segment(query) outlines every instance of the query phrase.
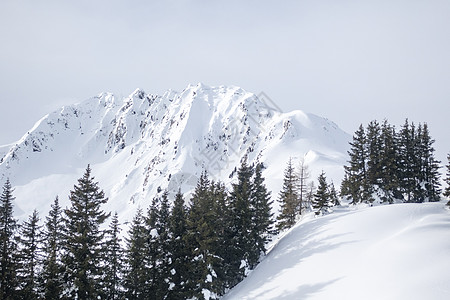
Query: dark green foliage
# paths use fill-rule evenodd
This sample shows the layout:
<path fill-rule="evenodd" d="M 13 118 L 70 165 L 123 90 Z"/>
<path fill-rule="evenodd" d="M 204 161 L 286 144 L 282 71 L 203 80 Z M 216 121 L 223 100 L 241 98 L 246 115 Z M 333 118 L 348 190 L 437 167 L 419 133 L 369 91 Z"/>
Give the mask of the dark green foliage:
<path fill-rule="evenodd" d="M 117 211 L 113 216 L 107 234 L 107 238 L 105 244 L 106 247 L 104 260 L 105 264 L 104 274 L 102 280 L 103 292 L 104 298 L 112 300 L 121 299 L 123 298 L 122 278 L 124 270 L 123 261 L 123 256 L 124 252 L 121 246 L 120 229 Z"/>
<path fill-rule="evenodd" d="M 16 258 L 17 241 L 15 235 L 18 229 L 17 221 L 13 216 L 13 202 L 15 198 L 12 196 L 13 191 L 9 179 L 7 179 L 3 187 L 3 191 L 0 197 L 0 277 L 0 299 L 8 300 L 14 298 L 16 286 L 18 284 L 16 276 L 17 263 Z"/>
<path fill-rule="evenodd" d="M 278 217 L 277 229 L 280 230 L 292 227 L 295 223 L 298 212 L 299 205 L 298 184 L 298 177 L 296 173 L 292 162 L 292 158 L 290 158 L 287 166 L 284 172 L 283 186 L 280 192 L 279 196 L 279 200 L 281 203 L 281 209 L 280 213 Z"/>
<path fill-rule="evenodd" d="M 192 258 L 189 251 L 188 245 L 186 244 L 187 224 L 186 225 L 188 211 L 185 205 L 183 196 L 180 190 L 179 190 L 175 197 L 174 203 L 169 220 L 169 229 L 171 234 L 170 239 L 169 250 L 171 255 L 170 274 L 170 281 L 173 285 L 173 288 L 167 292 L 167 299 L 182 300 L 188 298 L 188 292 L 186 285 L 190 274 L 189 263 Z"/>
<path fill-rule="evenodd" d="M 43 234 L 44 238 L 43 257 L 43 265 L 41 289 L 45 299 L 60 299 L 61 297 L 64 286 L 63 276 L 64 270 L 61 260 L 64 238 L 64 221 L 62 217 L 62 210 L 59 204 L 58 196 L 56 197 L 46 218 L 45 227 Z"/>
<path fill-rule="evenodd" d="M 316 192 L 314 195 L 313 201 L 312 205 L 316 212 L 316 214 L 327 212 L 328 208 L 331 206 L 330 199 L 329 188 L 326 179 L 325 173 L 322 171 L 318 178 L 318 187 Z"/>
<path fill-rule="evenodd" d="M 232 191 L 230 195 L 230 203 L 231 213 L 233 217 L 232 224 L 233 222 L 234 236 L 233 243 L 238 246 L 238 260 L 247 262 L 252 269 L 253 267 L 260 255 L 255 255 L 252 251 L 252 241 L 250 237 L 252 229 L 252 221 L 253 209 L 251 201 L 252 187 L 251 179 L 253 174 L 252 168 L 247 163 L 245 158 L 242 162 L 237 174 L 237 183 L 232 184 Z M 239 274 L 243 278 L 245 274 L 245 267 L 241 266 Z"/>
<path fill-rule="evenodd" d="M 349 165 L 345 166 L 345 175 L 344 182 L 341 184 L 345 187 L 341 191 L 342 196 L 346 196 L 351 200 L 351 204 L 353 204 L 365 201 L 366 202 L 373 201 L 372 195 L 372 188 L 369 187 L 369 181 L 367 173 L 367 166 L 368 152 L 366 144 L 366 134 L 363 126 L 361 124 L 359 128 L 355 133 L 352 142 L 350 142 L 351 148 L 348 152 L 350 160 L 348 161 Z"/>
<path fill-rule="evenodd" d="M 126 299 L 133 300 L 147 299 L 146 296 L 148 269 L 146 264 L 147 250 L 148 231 L 146 230 L 144 218 L 141 209 L 139 208 L 133 220 L 128 233 L 128 237 L 126 240 L 127 247 L 126 248 L 125 261 L 124 284 Z"/>
<path fill-rule="evenodd" d="M 267 189 L 264 182 L 265 180 L 261 173 L 264 167 L 261 163 L 256 165 L 252 185 L 252 206 L 254 210 L 252 224 L 253 228 L 252 231 L 255 237 L 252 241 L 252 243 L 256 248 L 254 253 L 259 255 L 266 252 L 265 245 L 270 239 L 270 236 L 273 232 L 273 214 L 271 210 L 272 205 L 271 194 Z M 306 187 L 305 192 L 306 194 Z"/>
<path fill-rule="evenodd" d="M 21 299 L 39 299 L 39 268 L 42 257 L 41 251 L 42 243 L 42 235 L 41 226 L 38 224 L 40 219 L 37 211 L 35 209 L 27 221 L 21 226 L 20 239 L 20 254 L 19 252 L 20 265 L 17 271 L 17 276 L 20 284 L 18 293 Z"/>
<path fill-rule="evenodd" d="M 355 133 L 351 145 L 349 165 L 345 166 L 345 176 L 341 186 L 341 195 L 352 200 L 352 204 L 362 202 L 373 202 L 375 193 L 383 202 L 393 203 L 395 199 L 411 202 L 439 201 L 440 190 L 439 177 L 439 163 L 434 157 L 433 141 L 430 136 L 427 124 L 417 126 L 407 120 L 397 134 L 395 128 L 384 121 L 381 127 L 375 120 L 369 123 L 365 132 L 362 126 Z"/>
<path fill-rule="evenodd" d="M 65 253 L 63 260 L 66 267 L 66 280 L 73 288 L 67 290 L 67 297 L 81 299 L 95 299 L 99 296 L 101 281 L 101 277 L 104 272 L 103 264 L 102 260 L 104 248 L 103 241 L 104 241 L 105 231 L 100 229 L 100 227 L 110 215 L 101 210 L 101 205 L 107 202 L 103 191 L 101 191 L 91 174 L 91 168 L 88 166 L 83 177 L 78 180 L 78 185 L 74 185 L 74 190 L 70 192 L 71 207 L 65 210 L 65 228 L 66 232 L 65 245 Z"/>
<path fill-rule="evenodd" d="M 328 192 L 330 200 L 331 206 L 339 206 L 341 205 L 339 199 L 338 195 L 333 182 L 331 182 L 328 186 Z"/>
<path fill-rule="evenodd" d="M 212 252 L 217 241 L 217 237 L 215 233 L 215 224 L 214 203 L 210 193 L 210 188 L 211 184 L 204 171 L 200 177 L 191 200 L 192 204 L 187 219 L 187 225 L 188 231 L 186 237 L 186 241 L 190 248 L 192 255 L 192 259 L 190 263 L 191 275 L 187 283 L 187 285 L 192 294 L 188 296 L 202 298 L 202 289 L 211 289 L 211 281 L 206 280 L 209 274 L 212 278 L 214 274 L 211 274 L 211 265 L 214 264 L 215 258 Z"/>

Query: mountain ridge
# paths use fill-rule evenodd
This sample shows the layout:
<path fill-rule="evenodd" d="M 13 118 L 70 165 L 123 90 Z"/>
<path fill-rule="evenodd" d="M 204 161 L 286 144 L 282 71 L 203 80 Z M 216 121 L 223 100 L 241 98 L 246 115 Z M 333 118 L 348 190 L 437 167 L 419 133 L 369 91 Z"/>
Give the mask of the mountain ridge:
<path fill-rule="evenodd" d="M 126 210 L 127 219 L 138 205 L 146 207 L 153 196 L 164 188 L 174 192 L 180 188 L 186 193 L 192 190 L 202 170 L 207 170 L 212 178 L 229 183 L 232 172 L 245 156 L 250 163 L 264 162 L 267 167 L 264 174 L 268 179 L 269 189 L 275 194 L 281 185 L 282 171 L 289 156 L 302 157 L 314 168 L 313 173 L 319 173 L 323 168 L 333 178 L 340 178 L 350 136 L 326 119 L 299 111 L 284 113 L 276 109 L 276 105 L 239 87 L 210 87 L 202 84 L 190 85 L 179 93 L 170 90 L 162 95 L 147 94 L 141 89 L 137 89 L 127 97 L 121 99 L 110 93 L 102 93 L 77 104 L 65 106 L 45 116 L 2 156 L 0 164 L 0 182 L 9 177 L 16 187 L 19 211 L 28 212 L 29 205 L 24 198 L 31 197 L 31 191 L 44 212 L 56 195 L 65 196 L 89 162 L 92 166 L 94 175 L 111 200 L 110 208 L 117 210 Z"/>

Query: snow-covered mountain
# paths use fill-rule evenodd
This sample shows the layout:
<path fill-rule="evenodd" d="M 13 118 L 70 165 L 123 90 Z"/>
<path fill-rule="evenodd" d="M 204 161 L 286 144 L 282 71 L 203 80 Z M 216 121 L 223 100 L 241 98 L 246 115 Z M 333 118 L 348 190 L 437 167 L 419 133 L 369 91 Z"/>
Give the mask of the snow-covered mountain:
<path fill-rule="evenodd" d="M 386 300 L 409 299 L 450 299 L 450 287 L 449 283 L 450 271 L 450 210 L 444 208 L 444 203 L 426 203 L 424 204 L 400 204 L 361 208 L 349 207 L 340 208 L 330 215 L 318 218 L 310 216 L 291 228 L 262 261 L 248 276 L 225 296 L 223 300 L 246 300 L 349 299 Z"/>
<path fill-rule="evenodd" d="M 304 158 L 314 177 L 324 169 L 331 178 L 339 180 L 342 176 L 350 136 L 333 123 L 323 118 L 298 111 L 283 113 L 264 95 L 259 97 L 238 87 L 210 87 L 199 84 L 189 86 L 180 93 L 169 91 L 161 96 L 148 94 L 138 89 L 125 99 L 121 99 L 109 93 L 104 93 L 75 105 L 66 106 L 45 116 L 14 145 L 0 147 L 0 184 L 8 177 L 15 188 L 16 204 L 16 215 L 23 218 L 35 208 L 45 213 L 57 194 L 63 206 L 67 204 L 67 195 L 88 164 L 93 168 L 93 174 L 110 199 L 106 209 L 117 211 L 124 219 L 129 219 L 138 206 L 146 208 L 157 193 L 166 188 L 175 193 L 180 187 L 184 193 L 191 191 L 203 169 L 207 170 L 212 178 L 230 183 L 234 169 L 246 155 L 251 163 L 263 161 L 267 168 L 264 173 L 269 188 L 276 195 L 281 185 L 283 170 L 289 157 Z"/>

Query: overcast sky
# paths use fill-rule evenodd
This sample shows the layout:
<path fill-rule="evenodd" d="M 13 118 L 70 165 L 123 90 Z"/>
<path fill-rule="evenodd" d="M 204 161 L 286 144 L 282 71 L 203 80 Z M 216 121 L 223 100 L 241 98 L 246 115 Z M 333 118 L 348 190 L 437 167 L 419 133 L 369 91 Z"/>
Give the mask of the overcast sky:
<path fill-rule="evenodd" d="M 191 83 L 203 82 L 208 85 L 235 85 L 255 93 L 263 91 L 285 111 L 299 109 L 328 118 L 352 135 L 360 123 L 387 118 L 392 124 L 401 125 L 406 117 L 415 122 L 428 122 L 440 161 L 450 150 L 449 132 L 450 92 L 450 0 L 379 0 L 367 1 L 361 0 L 233 1 L 195 0 L 163 1 L 72 1 L 0 0 L 0 145 L 16 141 L 43 116 L 65 104 L 77 103 L 106 90 L 127 97 L 137 86 L 150 93 L 162 93 L 168 89 L 181 90 Z"/>

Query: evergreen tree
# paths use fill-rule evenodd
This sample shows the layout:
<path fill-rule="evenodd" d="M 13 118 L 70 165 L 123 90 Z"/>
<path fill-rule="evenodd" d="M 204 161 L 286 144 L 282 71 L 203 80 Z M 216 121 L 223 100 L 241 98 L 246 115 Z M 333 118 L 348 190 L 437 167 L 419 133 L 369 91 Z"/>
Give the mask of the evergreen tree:
<path fill-rule="evenodd" d="M 445 197 L 450 198 L 450 154 L 448 154 L 447 157 L 448 162 L 446 167 L 447 169 L 447 171 L 445 181 L 447 185 L 446 189 L 445 187 L 444 195 Z M 446 204 L 450 206 L 450 201 Z"/>
<path fill-rule="evenodd" d="M 210 250 L 212 244 L 216 243 L 216 236 L 212 225 L 216 217 L 214 214 L 212 198 L 210 196 L 210 182 L 205 171 L 200 177 L 191 200 L 191 205 L 187 220 L 187 230 L 186 242 L 192 255 L 192 259 L 190 262 L 190 268 L 191 272 L 186 284 L 187 288 L 190 293 L 189 298 L 195 298 L 202 299 L 203 296 L 202 291 L 210 288 L 210 281 L 207 280 L 208 275 L 212 276 L 208 267 L 211 259 L 214 259 L 211 254 Z"/>
<path fill-rule="evenodd" d="M 131 226 L 128 232 L 128 238 L 126 238 L 125 268 L 124 277 L 124 286 L 126 299 L 131 300 L 144 300 L 148 298 L 147 288 L 148 268 L 146 263 L 147 245 L 147 232 L 144 219 L 142 212 L 142 209 L 139 208 L 133 219 Z"/>
<path fill-rule="evenodd" d="M 247 163 L 245 158 L 244 158 L 237 173 L 237 183 L 232 184 L 232 190 L 230 196 L 230 203 L 231 213 L 233 217 L 232 224 L 233 222 L 234 235 L 233 244 L 237 246 L 238 256 L 238 261 L 244 261 L 248 266 L 241 265 L 239 277 L 245 277 L 245 269 L 247 266 L 251 269 L 256 265 L 259 255 L 255 255 L 252 249 L 254 241 L 251 240 L 252 218 L 254 211 L 251 201 L 252 192 L 253 188 L 251 180 L 253 174 L 253 170 Z"/>
<path fill-rule="evenodd" d="M 170 255 L 171 257 L 170 248 L 170 212 L 168 196 L 168 192 L 165 190 L 159 200 L 160 204 L 158 217 L 155 228 L 157 233 L 153 235 L 153 239 L 156 251 L 156 266 L 153 281 L 153 295 L 158 299 L 165 299 L 169 288 L 168 281 L 170 274 Z"/>
<path fill-rule="evenodd" d="M 123 298 L 122 278 L 124 270 L 123 261 L 123 256 L 124 252 L 121 246 L 120 229 L 117 211 L 113 216 L 107 234 L 107 239 L 105 245 L 105 271 L 102 284 L 104 288 L 103 294 L 105 299 L 114 300 Z"/>
<path fill-rule="evenodd" d="M 348 152 L 350 160 L 348 161 L 349 165 L 345 166 L 345 180 L 343 184 L 342 196 L 346 196 L 351 200 L 351 204 L 355 204 L 364 201 L 373 201 L 372 195 L 372 190 L 370 187 L 367 174 L 367 163 L 368 157 L 366 143 L 366 136 L 364 128 L 361 124 L 359 128 L 355 133 L 352 142 L 350 142 L 351 148 Z"/>
<path fill-rule="evenodd" d="M 328 192 L 330 201 L 329 201 L 332 206 L 339 206 L 341 205 L 333 182 L 331 182 L 328 186 Z"/>
<path fill-rule="evenodd" d="M 297 210 L 299 201 L 298 189 L 298 177 L 295 172 L 292 161 L 291 157 L 288 162 L 287 166 L 284 172 L 283 185 L 282 189 L 279 195 L 279 200 L 281 203 L 281 209 L 278 219 L 277 229 L 280 230 L 292 227 L 295 223 L 297 214 Z"/>
<path fill-rule="evenodd" d="M 416 132 L 414 123 L 410 124 L 409 123 L 408 119 L 406 119 L 404 124 L 400 130 L 398 139 L 399 141 L 398 168 L 399 188 L 404 197 L 407 202 L 414 202 L 414 190 L 416 186 L 416 177 L 418 164 L 416 160 Z"/>
<path fill-rule="evenodd" d="M 168 290 L 167 299 L 180 300 L 188 299 L 188 292 L 186 288 L 186 283 L 189 277 L 189 263 L 192 258 L 191 257 L 188 246 L 185 241 L 187 233 L 187 213 L 188 213 L 181 190 L 178 190 L 171 213 L 169 221 L 170 239 L 170 244 L 169 244 L 171 256 L 170 258 L 171 262 L 170 267 L 170 283 L 172 284 L 172 288 Z"/>
<path fill-rule="evenodd" d="M 318 178 L 318 187 L 316 192 L 314 195 L 313 203 L 313 207 L 316 211 L 316 215 L 327 211 L 330 206 L 330 201 L 329 188 L 326 179 L 325 173 L 322 171 Z"/>
<path fill-rule="evenodd" d="M 367 127 L 366 141 L 367 153 L 367 180 L 368 184 L 372 188 L 381 184 L 382 162 L 382 149 L 381 128 L 378 122 L 375 120 L 369 123 Z"/>
<path fill-rule="evenodd" d="M 258 255 L 266 252 L 265 245 L 270 239 L 270 235 L 273 234 L 273 223 L 274 225 L 273 214 L 271 210 L 273 202 L 271 199 L 271 192 L 268 191 L 264 183 L 265 179 L 262 175 L 262 171 L 264 167 L 262 163 L 258 163 L 255 168 L 254 177 L 252 185 L 253 188 L 252 193 L 252 205 L 254 208 L 253 222 L 255 237 L 256 237 L 253 242 L 256 246 L 256 252 Z M 303 195 L 306 193 L 306 186 Z M 305 169 L 303 175 L 306 176 Z M 302 199 L 301 195 L 300 199 Z"/>
<path fill-rule="evenodd" d="M 56 197 L 46 218 L 44 234 L 44 245 L 43 250 L 44 254 L 43 261 L 42 282 L 41 282 L 43 294 L 45 299 L 60 299 L 61 297 L 64 286 L 63 276 L 64 268 L 62 264 L 61 259 L 64 237 L 64 224 L 62 216 L 62 210 L 60 206 L 58 197 Z"/>
<path fill-rule="evenodd" d="M 91 168 L 88 166 L 82 178 L 78 179 L 78 185 L 74 185 L 74 190 L 70 192 L 71 207 L 65 210 L 65 228 L 66 230 L 64 263 L 67 270 L 67 281 L 72 287 L 69 291 L 69 298 L 84 299 L 95 299 L 99 296 L 101 281 L 101 276 L 104 272 L 103 263 L 101 259 L 103 256 L 103 246 L 105 231 L 100 229 L 100 227 L 110 215 L 101 210 L 101 205 L 107 202 L 103 191 L 101 191 L 91 174 Z"/>
<path fill-rule="evenodd" d="M 381 199 L 384 202 L 393 203 L 393 200 L 401 197 L 398 190 L 399 186 L 398 171 L 398 144 L 397 135 L 394 127 L 388 124 L 387 120 L 384 121 L 381 128 L 381 144 L 382 144 L 380 156 L 381 160 L 380 163 L 381 167 L 380 174 L 380 183 L 379 185 L 382 192 Z"/>
<path fill-rule="evenodd" d="M 41 254 L 42 235 L 41 226 L 38 224 L 40 220 L 37 210 L 34 210 L 27 221 L 21 226 L 20 235 L 20 266 L 17 273 L 20 284 L 20 292 L 19 294 L 21 299 L 36 299 L 40 298 L 39 283 L 40 272 L 39 267 L 42 259 Z"/>
<path fill-rule="evenodd" d="M 9 300 L 14 299 L 15 291 L 17 285 L 16 270 L 17 266 L 16 255 L 17 242 L 15 236 L 18 229 L 17 221 L 13 216 L 13 202 L 15 199 L 13 196 L 13 190 L 8 178 L 3 187 L 3 191 L 0 197 L 0 251 L 1 255 L 0 262 L 0 299 Z"/>
<path fill-rule="evenodd" d="M 433 145 L 434 141 L 430 136 L 427 124 L 425 123 L 421 128 L 421 132 L 418 136 L 419 152 L 420 165 L 420 169 L 418 177 L 418 187 L 421 191 L 420 196 L 420 200 L 426 201 L 435 202 L 440 200 L 440 184 L 439 175 L 440 162 L 435 159 L 434 154 L 435 150 L 432 145 Z"/>

